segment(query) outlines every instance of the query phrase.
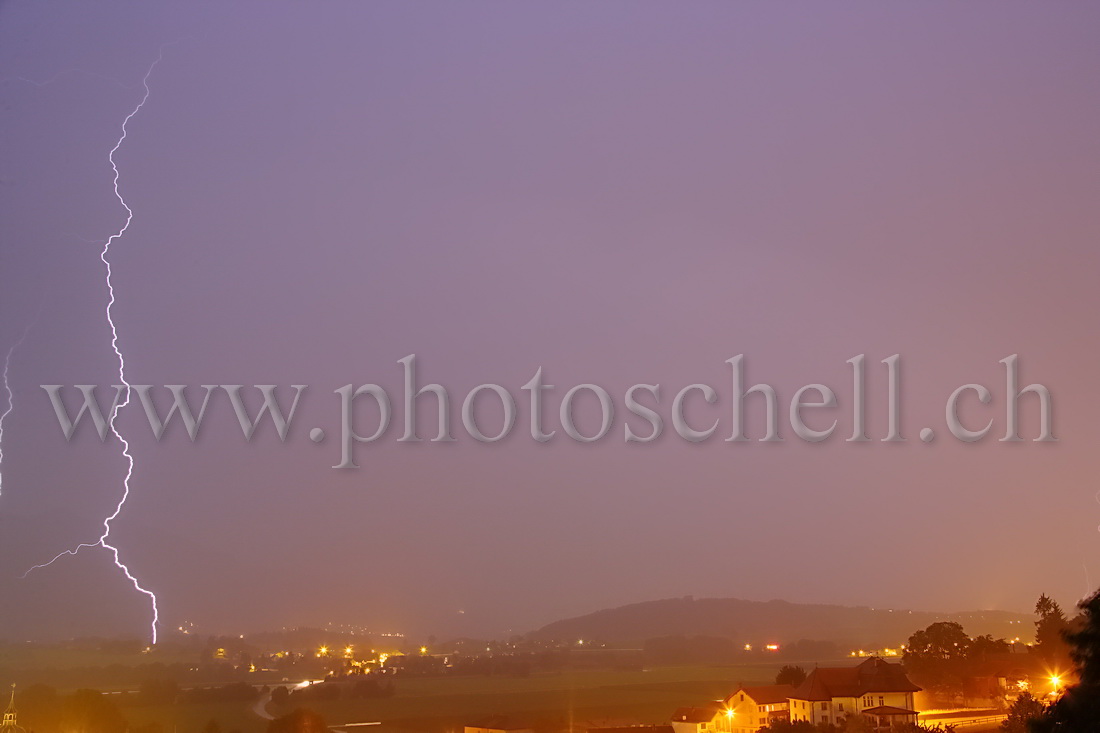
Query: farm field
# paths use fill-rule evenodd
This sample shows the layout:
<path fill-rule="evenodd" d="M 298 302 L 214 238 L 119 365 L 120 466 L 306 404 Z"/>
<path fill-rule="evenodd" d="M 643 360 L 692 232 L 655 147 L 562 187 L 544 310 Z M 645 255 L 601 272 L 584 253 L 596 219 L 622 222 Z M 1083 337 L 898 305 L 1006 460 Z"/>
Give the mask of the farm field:
<path fill-rule="evenodd" d="M 582 730 L 586 725 L 614 721 L 645 723 L 667 722 L 676 707 L 704 703 L 728 694 L 739 683 L 771 683 L 779 664 L 761 665 L 656 667 L 642 671 L 588 670 L 516 677 L 446 677 L 397 679 L 397 693 L 390 698 L 317 701 L 269 711 L 277 715 L 299 706 L 308 707 L 322 714 L 331 728 L 353 723 L 381 722 L 367 729 L 381 733 L 421 731 L 428 733 L 459 731 L 468 720 L 499 714 L 520 718 L 538 727 L 566 728 L 571 724 Z M 262 733 L 268 724 L 243 704 L 218 703 L 126 709 L 132 727 L 157 722 L 167 731 L 200 733 L 211 719 L 216 720 L 223 732 Z"/>

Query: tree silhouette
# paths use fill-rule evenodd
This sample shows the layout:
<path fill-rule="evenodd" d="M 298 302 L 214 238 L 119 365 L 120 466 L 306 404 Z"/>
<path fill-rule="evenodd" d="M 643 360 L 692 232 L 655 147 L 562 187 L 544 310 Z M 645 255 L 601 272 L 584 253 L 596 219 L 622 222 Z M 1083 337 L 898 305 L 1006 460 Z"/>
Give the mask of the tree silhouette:
<path fill-rule="evenodd" d="M 1007 718 L 1001 725 L 1001 729 L 1007 733 L 1028 733 L 1030 721 L 1041 718 L 1045 709 L 1042 703 L 1034 698 L 1029 692 L 1022 692 L 1009 708 Z"/>
<path fill-rule="evenodd" d="M 1100 590 L 1078 604 L 1082 612 L 1080 628 L 1071 633 L 1065 634 L 1078 675 L 1078 683 L 1068 688 L 1061 698 L 1050 707 L 1045 715 L 1031 723 L 1031 732 L 1040 733 L 1092 733 L 1097 730 L 1097 723 L 1100 719 Z"/>
<path fill-rule="evenodd" d="M 796 687 L 806 680 L 807 675 L 806 671 L 800 666 L 784 665 L 779 671 L 774 682 L 778 685 L 787 684 Z"/>
<path fill-rule="evenodd" d="M 1048 661 L 1067 658 L 1067 649 L 1064 637 L 1068 624 L 1064 613 L 1059 604 L 1042 593 L 1036 604 L 1035 609 L 1038 619 L 1035 623 L 1036 629 L 1036 643 L 1035 652 Z"/>
<path fill-rule="evenodd" d="M 924 629 L 916 632 L 909 638 L 903 660 L 905 668 L 929 685 L 949 687 L 961 685 L 972 642 L 961 625 L 955 622 L 936 622 Z"/>

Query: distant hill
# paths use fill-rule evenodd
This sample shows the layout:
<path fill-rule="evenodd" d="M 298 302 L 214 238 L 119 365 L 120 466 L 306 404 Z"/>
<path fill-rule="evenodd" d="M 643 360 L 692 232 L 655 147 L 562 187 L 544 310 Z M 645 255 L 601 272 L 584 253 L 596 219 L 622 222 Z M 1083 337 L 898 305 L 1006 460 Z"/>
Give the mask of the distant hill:
<path fill-rule="evenodd" d="M 938 621 L 959 622 L 970 635 L 991 634 L 995 637 L 1031 641 L 1034 633 L 1031 616 L 1012 612 L 986 611 L 951 613 L 793 603 L 777 600 L 763 602 L 726 598 L 702 598 L 685 597 L 637 603 L 551 623 L 530 634 L 532 638 L 542 640 L 590 639 L 616 643 L 637 642 L 664 636 L 711 636 L 728 638 L 740 644 L 792 643 L 799 640 L 830 641 L 854 647 L 898 647 L 915 631 Z"/>

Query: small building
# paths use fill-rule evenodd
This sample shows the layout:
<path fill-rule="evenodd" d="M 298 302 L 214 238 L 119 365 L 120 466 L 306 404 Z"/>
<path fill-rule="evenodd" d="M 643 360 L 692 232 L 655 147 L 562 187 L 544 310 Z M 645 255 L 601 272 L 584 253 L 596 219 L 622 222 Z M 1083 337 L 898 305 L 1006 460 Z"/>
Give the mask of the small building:
<path fill-rule="evenodd" d="M 725 719 L 725 705 L 717 701 L 708 705 L 697 707 L 683 707 L 676 710 L 671 719 L 670 723 L 675 733 L 710 733 L 725 730 L 725 728 L 720 727 Z"/>
<path fill-rule="evenodd" d="M 861 715 L 868 719 L 874 728 L 889 728 L 895 723 L 916 723 L 918 714 L 915 710 L 913 696 L 922 689 L 910 681 L 900 664 L 889 663 L 878 657 L 870 657 L 859 665 L 848 668 L 818 668 L 813 670 L 806 679 L 790 696 L 789 713 L 791 721 L 805 720 L 814 723 L 836 723 L 849 716 Z"/>
<path fill-rule="evenodd" d="M 729 719 L 727 724 L 720 729 L 732 733 L 753 733 L 776 719 L 789 719 L 789 702 L 796 689 L 790 685 L 770 685 L 768 686 L 741 686 L 725 700 L 725 715 Z"/>

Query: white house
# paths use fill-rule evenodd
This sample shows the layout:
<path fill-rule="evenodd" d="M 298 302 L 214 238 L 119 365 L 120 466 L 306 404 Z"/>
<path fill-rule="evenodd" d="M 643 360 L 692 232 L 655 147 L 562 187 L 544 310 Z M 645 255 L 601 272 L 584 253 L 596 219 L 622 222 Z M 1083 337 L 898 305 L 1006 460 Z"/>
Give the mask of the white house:
<path fill-rule="evenodd" d="M 846 717 L 858 714 L 868 718 L 876 728 L 888 728 L 895 722 L 917 722 L 917 713 L 914 709 L 913 695 L 921 689 L 909 680 L 900 664 L 889 663 L 877 657 L 872 657 L 857 666 L 849 668 L 818 668 L 813 670 L 806 679 L 791 695 L 789 701 L 789 713 L 791 721 L 804 720 L 814 723 L 836 723 Z"/>
<path fill-rule="evenodd" d="M 753 733 L 776 718 L 787 719 L 789 715 L 789 699 L 796 689 L 789 685 L 772 685 L 768 686 L 741 686 L 725 700 L 725 720 L 719 730 L 728 733 Z"/>

